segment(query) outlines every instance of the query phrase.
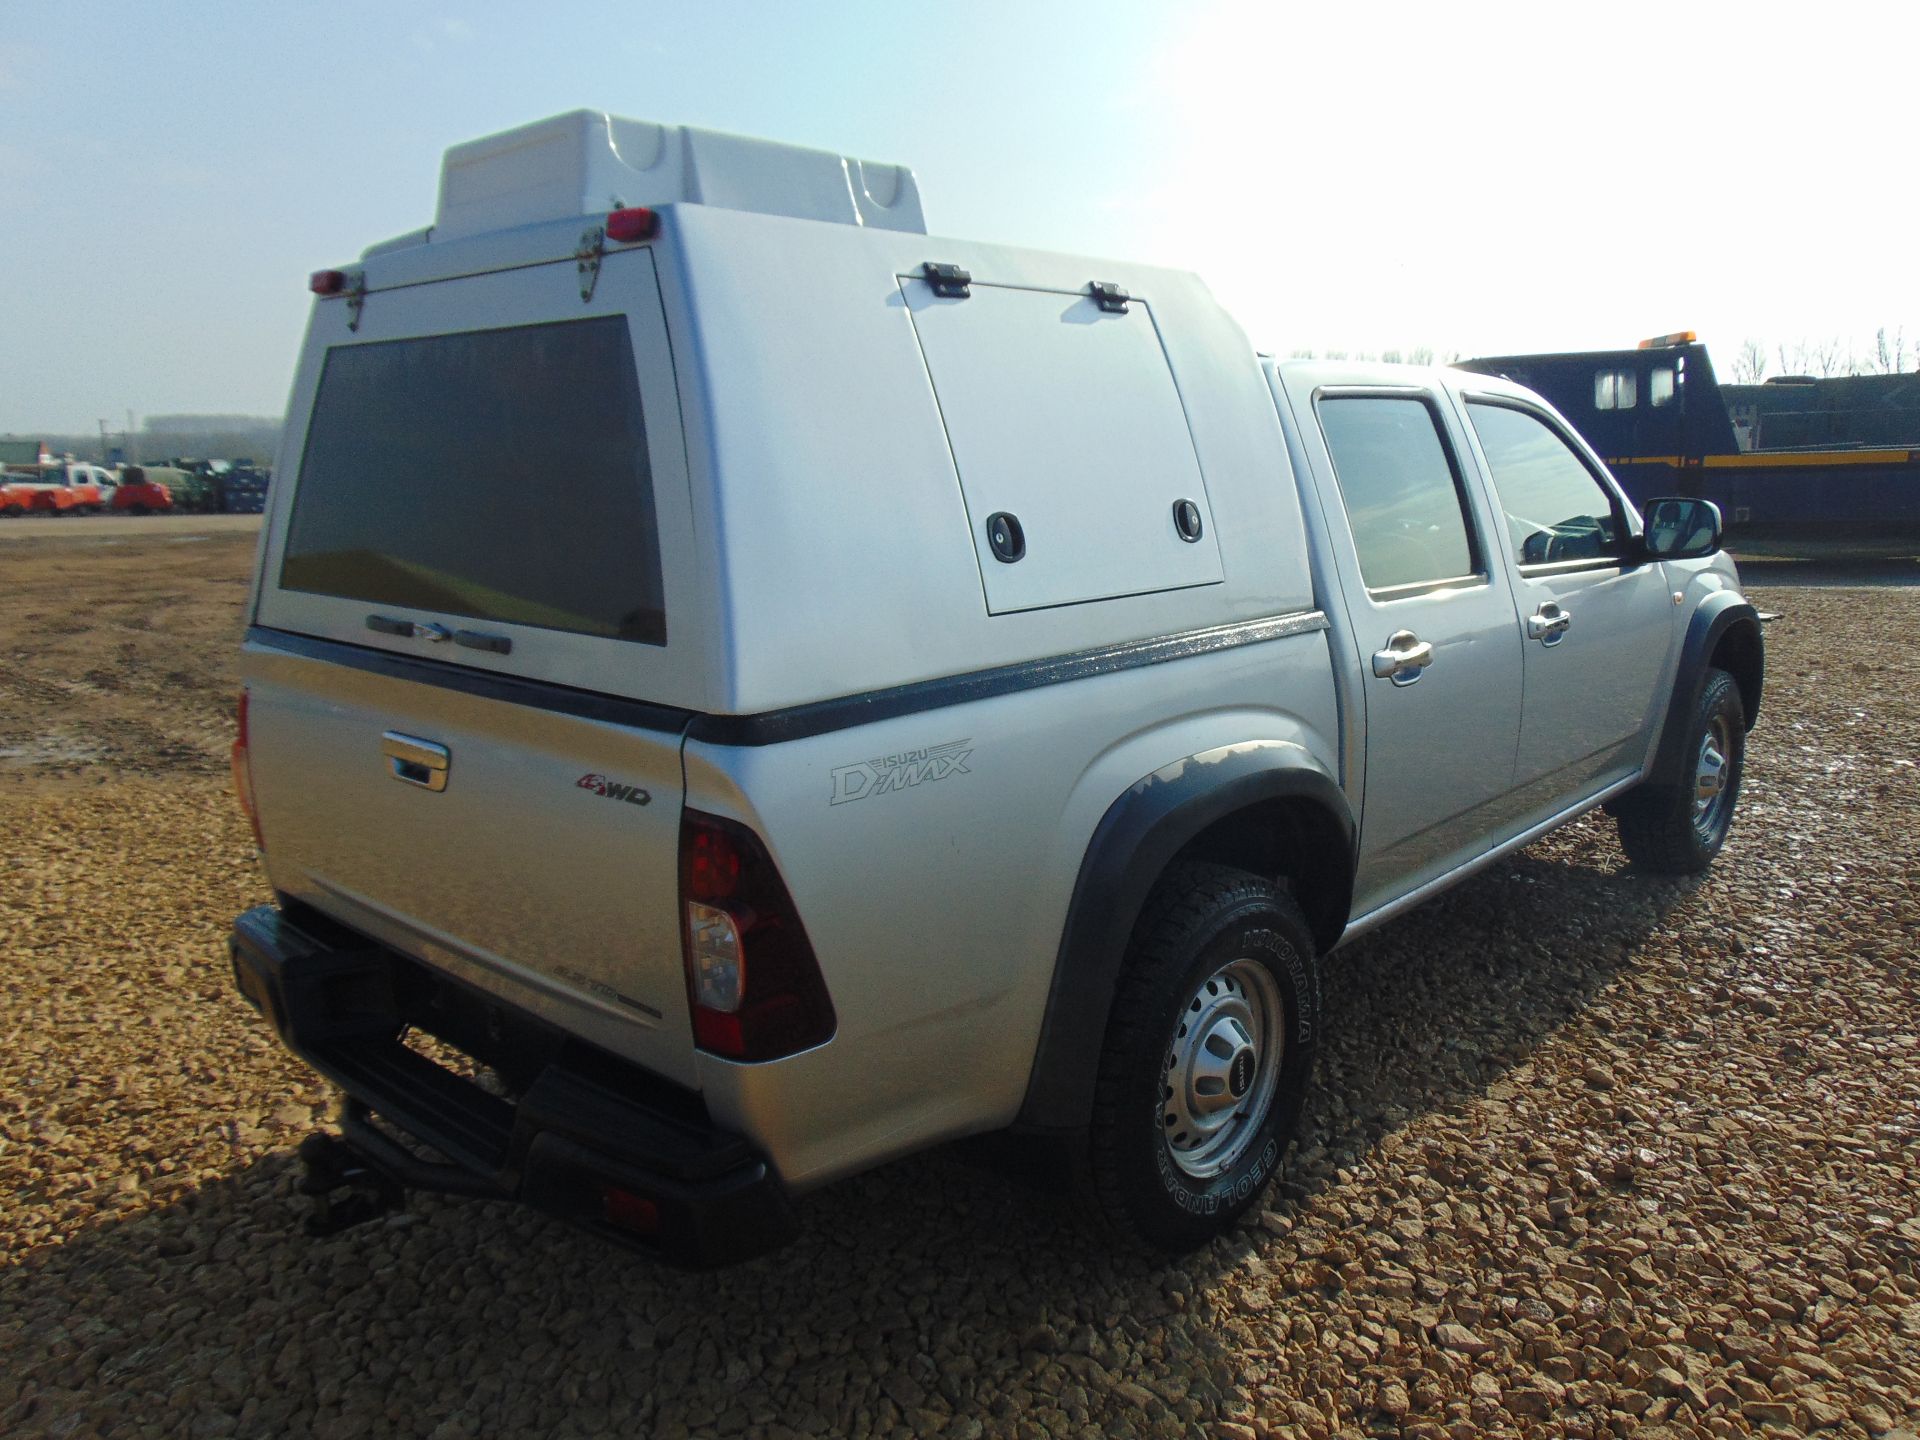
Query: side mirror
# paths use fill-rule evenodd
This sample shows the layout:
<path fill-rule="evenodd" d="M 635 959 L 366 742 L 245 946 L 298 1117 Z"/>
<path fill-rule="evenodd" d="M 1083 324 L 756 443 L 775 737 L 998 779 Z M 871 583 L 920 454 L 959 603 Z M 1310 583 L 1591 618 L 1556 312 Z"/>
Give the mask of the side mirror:
<path fill-rule="evenodd" d="M 1650 500 L 1644 510 L 1644 541 L 1647 556 L 1652 559 L 1686 559 L 1703 557 L 1721 549 L 1722 517 L 1718 506 L 1712 502 L 1695 498 L 1672 497 Z"/>

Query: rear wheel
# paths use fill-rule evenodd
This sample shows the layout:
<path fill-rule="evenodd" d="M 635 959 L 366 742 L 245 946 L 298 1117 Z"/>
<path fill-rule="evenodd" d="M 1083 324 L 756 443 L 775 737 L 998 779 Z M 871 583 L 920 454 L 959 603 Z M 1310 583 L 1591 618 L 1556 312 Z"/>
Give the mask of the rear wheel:
<path fill-rule="evenodd" d="M 1742 699 L 1732 675 L 1710 668 L 1690 722 L 1686 747 L 1686 778 L 1679 786 L 1641 787 L 1623 797 L 1615 813 L 1623 848 L 1634 865 L 1657 873 L 1686 874 L 1702 872 L 1723 847 L 1728 834 L 1743 775 L 1746 728 Z"/>
<path fill-rule="evenodd" d="M 1259 876 L 1212 864 L 1181 864 L 1166 875 L 1143 910 L 1115 995 L 1100 1062 L 1083 1186 L 1104 1220 L 1128 1237 L 1169 1252 L 1193 1249 L 1226 1229 L 1257 1201 L 1291 1140 L 1306 1093 L 1319 1026 L 1317 971 L 1311 934 L 1293 899 Z"/>

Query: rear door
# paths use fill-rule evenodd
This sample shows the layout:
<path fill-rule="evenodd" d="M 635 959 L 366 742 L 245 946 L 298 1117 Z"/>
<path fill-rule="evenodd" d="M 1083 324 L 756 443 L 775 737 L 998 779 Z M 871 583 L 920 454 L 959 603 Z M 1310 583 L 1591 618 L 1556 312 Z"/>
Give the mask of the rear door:
<path fill-rule="evenodd" d="M 1644 760 L 1675 633 L 1662 567 L 1638 557 L 1637 522 L 1622 496 L 1552 414 L 1509 397 L 1475 396 L 1468 392 L 1464 407 L 1500 509 L 1501 547 L 1512 573 L 1523 627 L 1526 700 L 1515 775 L 1517 820 L 1524 828 L 1638 771 Z"/>
<path fill-rule="evenodd" d="M 1503 819 L 1520 724 L 1521 666 L 1510 587 L 1488 542 L 1490 518 L 1480 491 L 1466 483 L 1458 421 L 1438 391 L 1427 387 L 1326 384 L 1313 367 L 1288 367 L 1282 373 L 1316 481 L 1359 664 L 1365 717 L 1364 791 L 1353 914 L 1363 916 L 1480 854 Z"/>
<path fill-rule="evenodd" d="M 685 1084 L 695 1080 L 680 954 L 677 883 L 683 708 L 698 701 L 700 629 L 687 568 L 691 526 L 674 378 L 651 255 L 642 249 L 606 257 L 592 301 L 584 303 L 572 261 L 369 293 L 356 331 L 345 303 L 320 303 L 291 413 L 303 418 L 273 497 L 246 666 L 252 763 L 269 873 L 277 889 L 509 998 Z"/>

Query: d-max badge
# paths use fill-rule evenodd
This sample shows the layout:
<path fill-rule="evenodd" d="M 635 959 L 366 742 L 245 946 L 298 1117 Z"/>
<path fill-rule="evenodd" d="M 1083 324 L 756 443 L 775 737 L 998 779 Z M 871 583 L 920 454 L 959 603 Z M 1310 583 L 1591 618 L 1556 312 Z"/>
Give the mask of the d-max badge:
<path fill-rule="evenodd" d="M 972 774 L 966 762 L 972 753 L 970 738 L 835 768 L 831 771 L 832 791 L 829 804 L 838 805 L 947 778 L 956 774 Z"/>

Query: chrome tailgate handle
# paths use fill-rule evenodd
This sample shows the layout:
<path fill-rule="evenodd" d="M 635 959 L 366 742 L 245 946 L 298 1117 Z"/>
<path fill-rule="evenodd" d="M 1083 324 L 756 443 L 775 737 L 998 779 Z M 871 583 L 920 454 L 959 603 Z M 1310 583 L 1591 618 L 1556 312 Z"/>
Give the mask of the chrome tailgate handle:
<path fill-rule="evenodd" d="M 1529 638 L 1540 640 L 1544 645 L 1551 646 L 1560 642 L 1570 628 L 1573 616 L 1555 602 L 1545 602 L 1526 620 Z"/>
<path fill-rule="evenodd" d="M 447 783 L 450 766 L 450 752 L 446 746 L 393 731 L 387 731 L 382 735 L 383 751 L 395 779 L 435 792 L 443 791 Z"/>
<path fill-rule="evenodd" d="M 1413 684 L 1435 657 L 1431 642 L 1423 642 L 1411 631 L 1403 630 L 1390 635 L 1386 648 L 1372 655 L 1372 667 L 1375 677 L 1391 679 L 1395 685 L 1403 686 Z"/>

